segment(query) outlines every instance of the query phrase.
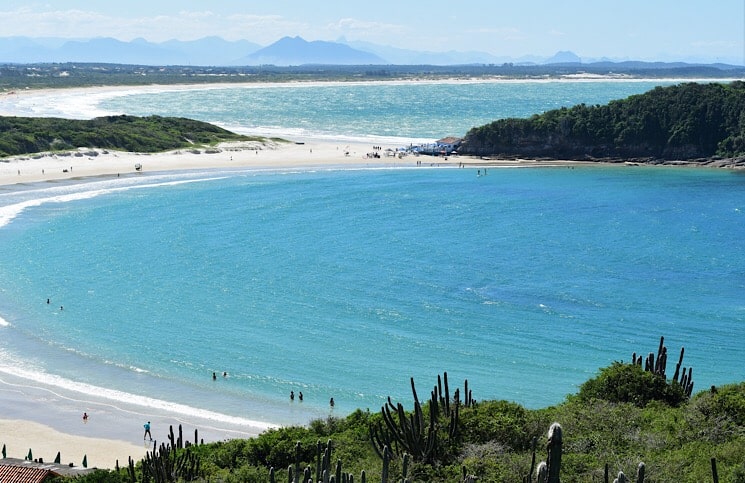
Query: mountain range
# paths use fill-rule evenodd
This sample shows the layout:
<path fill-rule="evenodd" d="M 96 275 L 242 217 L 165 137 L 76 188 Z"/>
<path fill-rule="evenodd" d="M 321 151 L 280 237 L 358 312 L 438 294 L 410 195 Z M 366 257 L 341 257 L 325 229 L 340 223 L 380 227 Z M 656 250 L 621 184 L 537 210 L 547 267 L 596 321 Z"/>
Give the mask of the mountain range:
<path fill-rule="evenodd" d="M 357 41 L 348 41 L 342 37 L 335 42 L 323 41 L 307 41 L 299 37 L 284 37 L 266 47 L 246 40 L 229 41 L 213 36 L 191 41 L 172 40 L 156 43 L 140 38 L 125 42 L 114 38 L 100 37 L 84 39 L 71 39 L 48 37 L 0 37 L 0 64 L 64 63 L 68 62 L 121 64 L 159 66 L 246 66 L 267 65 L 286 66 L 313 65 L 467 65 L 480 64 L 499 65 L 504 64 L 531 65 L 594 62 L 612 62 L 611 59 L 582 59 L 573 52 L 558 52 L 552 57 L 527 56 L 516 58 L 495 55 L 478 51 L 457 51 L 439 52 L 415 51 Z"/>

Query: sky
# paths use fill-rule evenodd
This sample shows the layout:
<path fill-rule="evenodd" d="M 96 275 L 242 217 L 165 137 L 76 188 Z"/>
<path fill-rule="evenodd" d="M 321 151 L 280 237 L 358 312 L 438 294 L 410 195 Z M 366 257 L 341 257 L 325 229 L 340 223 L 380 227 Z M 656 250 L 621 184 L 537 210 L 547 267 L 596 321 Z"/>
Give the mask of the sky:
<path fill-rule="evenodd" d="M 571 51 L 584 60 L 607 58 L 618 60 L 716 62 L 745 65 L 745 0 L 426 0 L 145 0 L 112 1 L 108 0 L 0 0 L 0 36 L 54 37 L 73 38 L 111 37 L 125 41 L 142 38 L 155 43 L 172 39 L 193 40 L 208 36 L 218 36 L 228 40 L 246 40 L 266 46 L 285 36 L 299 36 L 308 41 L 334 41 L 342 38 L 413 50 L 430 52 L 473 51 L 487 52 L 500 57 L 551 56 L 560 51 Z"/>

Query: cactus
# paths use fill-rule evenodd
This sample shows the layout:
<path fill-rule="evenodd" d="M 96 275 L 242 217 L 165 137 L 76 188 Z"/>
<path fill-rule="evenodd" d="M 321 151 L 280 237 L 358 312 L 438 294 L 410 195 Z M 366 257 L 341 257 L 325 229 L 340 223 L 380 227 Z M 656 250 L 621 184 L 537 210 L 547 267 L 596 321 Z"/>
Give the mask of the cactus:
<path fill-rule="evenodd" d="M 550 427 L 548 432 L 547 451 L 547 458 L 545 462 L 540 462 L 536 470 L 537 483 L 560 483 L 560 473 L 562 449 L 563 440 L 562 429 L 559 423 L 553 423 Z M 533 460 L 535 457 L 535 451 L 533 451 Z"/>
<path fill-rule="evenodd" d="M 381 483 L 387 483 L 388 481 L 389 466 L 390 462 L 391 453 L 388 447 L 386 445 L 383 449 L 383 467 L 381 473 Z"/>
<path fill-rule="evenodd" d="M 644 463 L 640 462 L 637 468 L 637 483 L 643 483 L 644 481 L 645 475 L 645 471 L 646 467 Z"/>
<path fill-rule="evenodd" d="M 134 462 L 131 456 L 129 456 L 128 461 L 127 474 L 129 478 L 130 483 L 134 483 L 136 482 L 136 478 L 135 467 Z"/>
<path fill-rule="evenodd" d="M 535 469 L 536 461 L 536 457 L 537 437 L 532 437 L 531 449 L 532 455 L 530 468 L 527 474 L 523 479 L 523 483 L 530 483 L 532 474 Z"/>
<path fill-rule="evenodd" d="M 143 482 L 149 482 L 151 478 L 155 483 L 180 481 L 183 480 L 190 481 L 198 478 L 200 474 L 201 460 L 193 453 L 187 449 L 186 451 L 178 451 L 173 446 L 169 445 L 161 444 L 160 448 L 147 453 L 142 463 Z"/>
<path fill-rule="evenodd" d="M 627 483 L 627 480 L 624 473 L 621 470 L 618 474 L 617 478 L 616 479 L 615 478 L 613 483 Z"/>
<path fill-rule="evenodd" d="M 547 462 L 540 462 L 536 469 L 537 480 L 535 480 L 539 483 L 543 483 L 547 481 L 548 473 L 548 467 L 546 463 Z"/>
<path fill-rule="evenodd" d="M 299 441 L 297 441 L 295 447 L 295 456 L 294 473 L 294 477 L 293 481 L 300 482 L 300 468 L 301 450 L 301 446 Z"/>
<path fill-rule="evenodd" d="M 401 402 L 394 405 L 389 396 L 387 403 L 381 409 L 383 422 L 370 426 L 370 437 L 378 457 L 383 457 L 382 449 L 387 446 L 389 450 L 395 455 L 407 453 L 416 461 L 432 464 L 437 460 L 440 447 L 439 438 L 440 417 L 448 418 L 446 429 L 448 438 L 454 442 L 460 436 L 460 393 L 457 389 L 451 403 L 447 372 L 443 377 L 439 376 L 436 384 L 430 394 L 429 412 L 426 418 L 417 394 L 413 377 L 411 380 L 411 385 L 414 402 L 413 413 L 407 415 Z M 468 400 L 473 401 L 469 394 Z"/>
<path fill-rule="evenodd" d="M 559 476 L 560 472 L 563 438 L 562 429 L 559 423 L 553 423 L 550 428 L 548 434 L 548 439 L 547 448 L 548 454 L 547 458 L 548 474 L 547 483 L 560 483 L 560 478 Z"/>
<path fill-rule="evenodd" d="M 650 352 L 645 361 L 645 370 L 666 379 L 667 349 L 664 344 L 664 337 L 661 336 L 657 354 Z M 692 373 L 692 368 L 688 368 L 682 367 L 684 352 L 684 347 L 681 347 L 679 358 L 672 379 L 673 383 L 678 383 L 682 386 L 685 396 L 691 398 L 693 388 Z M 642 358 L 634 352 L 632 355 L 632 364 L 641 365 Z"/>
<path fill-rule="evenodd" d="M 320 481 L 321 475 L 321 469 L 322 455 L 324 451 L 320 439 L 318 439 L 316 447 L 316 481 Z"/>

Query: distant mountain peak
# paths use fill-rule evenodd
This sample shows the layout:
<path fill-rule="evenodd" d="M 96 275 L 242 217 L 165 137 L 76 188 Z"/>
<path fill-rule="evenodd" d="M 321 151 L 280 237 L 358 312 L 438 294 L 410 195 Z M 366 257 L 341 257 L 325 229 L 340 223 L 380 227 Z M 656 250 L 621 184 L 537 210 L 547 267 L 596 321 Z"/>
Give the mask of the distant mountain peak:
<path fill-rule="evenodd" d="M 551 57 L 545 61 L 546 64 L 567 63 L 582 63 L 582 59 L 574 53 L 570 51 L 559 51 Z"/>
<path fill-rule="evenodd" d="M 378 56 L 369 52 L 357 49 L 342 43 L 326 41 L 307 41 L 299 36 L 291 37 L 285 36 L 274 43 L 257 51 L 243 59 L 248 64 L 299 65 L 307 64 L 348 65 L 388 64 L 385 60 Z"/>

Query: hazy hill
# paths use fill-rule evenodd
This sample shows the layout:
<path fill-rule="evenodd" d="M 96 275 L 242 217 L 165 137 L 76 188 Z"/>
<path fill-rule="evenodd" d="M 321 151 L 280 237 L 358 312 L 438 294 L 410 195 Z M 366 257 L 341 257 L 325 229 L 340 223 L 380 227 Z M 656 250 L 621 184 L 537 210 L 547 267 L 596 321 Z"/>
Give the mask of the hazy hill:
<path fill-rule="evenodd" d="M 248 65 L 258 65 L 267 64 L 283 66 L 290 65 L 319 64 L 352 65 L 385 64 L 389 62 L 374 54 L 353 48 L 347 45 L 335 42 L 317 41 L 309 42 L 298 36 L 294 37 L 284 37 L 276 42 L 241 59 L 241 63 Z"/>
<path fill-rule="evenodd" d="M 0 63 L 53 63 L 80 62 L 149 65 L 188 65 L 203 66 L 218 65 L 222 66 L 239 65 L 237 60 L 261 48 L 260 45 L 245 40 L 227 41 L 218 37 L 207 37 L 192 41 L 171 40 L 163 43 L 155 43 L 140 39 L 125 42 L 111 38 L 74 39 L 15 37 L 0 37 Z"/>
<path fill-rule="evenodd" d="M 530 55 L 518 57 L 500 56 L 480 51 L 451 51 L 443 52 L 410 50 L 358 41 L 348 41 L 342 37 L 335 42 L 317 41 L 308 42 L 300 37 L 285 37 L 270 45 L 264 46 L 245 40 L 228 41 L 216 36 L 190 41 L 171 40 L 157 43 L 141 39 L 125 41 L 105 37 L 72 39 L 51 37 L 0 37 L 0 64 L 49 64 L 77 63 L 133 65 L 165 67 L 172 66 L 215 67 L 325 65 L 346 66 L 350 65 L 421 66 L 521 66 L 564 65 L 597 70 L 598 66 L 608 65 L 610 71 L 616 71 L 615 65 L 627 72 L 633 69 L 649 70 L 653 69 L 690 68 L 699 69 L 707 64 L 675 62 L 645 62 L 582 58 L 573 52 L 561 51 L 549 57 Z M 742 70 L 742 66 L 711 64 L 716 70 Z"/>

